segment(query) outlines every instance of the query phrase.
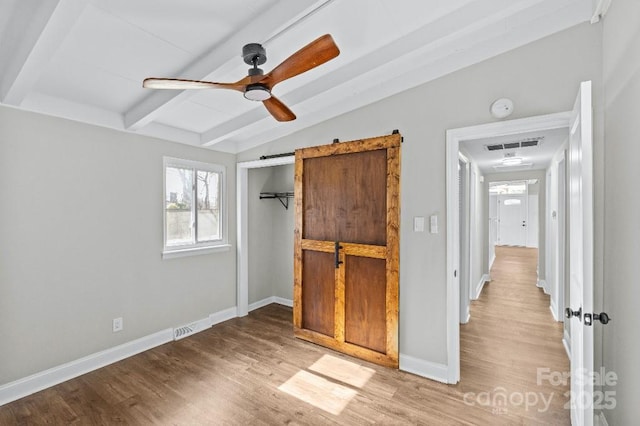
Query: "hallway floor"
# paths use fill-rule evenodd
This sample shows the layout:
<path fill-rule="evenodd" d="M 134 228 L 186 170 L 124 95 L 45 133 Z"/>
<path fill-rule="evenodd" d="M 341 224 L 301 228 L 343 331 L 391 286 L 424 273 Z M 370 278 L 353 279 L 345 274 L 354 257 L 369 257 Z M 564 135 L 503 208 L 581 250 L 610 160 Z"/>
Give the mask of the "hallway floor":
<path fill-rule="evenodd" d="M 492 282 L 486 283 L 479 299 L 472 302 L 469 323 L 461 326 L 461 383 L 464 392 L 475 392 L 475 402 L 492 408 L 493 413 L 520 417 L 523 424 L 570 424 L 570 411 L 564 407 L 568 401 L 569 382 L 560 379 L 560 374 L 568 373 L 570 369 L 569 361 L 562 343 L 563 325 L 553 319 L 549 306 L 549 296 L 536 286 L 538 250 L 531 248 L 496 246 L 496 257 L 491 272 Z M 493 389 L 487 393 L 488 387 Z"/>

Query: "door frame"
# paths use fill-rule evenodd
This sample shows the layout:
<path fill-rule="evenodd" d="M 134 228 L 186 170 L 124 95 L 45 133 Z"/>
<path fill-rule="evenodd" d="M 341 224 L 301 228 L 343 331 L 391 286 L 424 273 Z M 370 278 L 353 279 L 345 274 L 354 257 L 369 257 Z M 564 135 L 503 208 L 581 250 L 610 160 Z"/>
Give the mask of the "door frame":
<path fill-rule="evenodd" d="M 459 301 L 460 279 L 458 271 L 460 270 L 459 225 L 459 194 L 457 182 L 458 171 L 457 167 L 460 141 L 471 140 L 499 136 L 514 135 L 523 133 L 570 127 L 571 110 L 564 112 L 504 121 L 447 130 L 446 135 L 446 195 L 447 217 L 447 317 L 447 382 L 453 384 L 460 382 L 460 305 Z"/>
<path fill-rule="evenodd" d="M 249 169 L 269 167 L 292 164 L 295 164 L 295 156 L 291 155 L 269 159 L 240 162 L 236 164 L 236 182 L 237 222 L 236 226 L 237 230 L 237 269 L 236 292 L 236 316 L 241 317 L 248 315 L 249 298 L 248 291 L 249 260 L 248 245 L 248 173 Z"/>
<path fill-rule="evenodd" d="M 459 223 L 461 235 L 460 234 L 462 244 L 460 252 L 462 257 L 459 275 L 461 288 L 460 295 L 460 316 L 459 320 L 461 324 L 467 324 L 470 318 L 471 286 L 471 240 L 470 218 L 475 216 L 471 211 L 470 194 L 471 196 L 470 185 L 471 181 L 470 177 L 472 168 L 471 162 L 463 153 L 459 152 L 458 164 L 460 165 L 459 174 L 460 183 L 459 188 L 462 187 L 464 193 L 459 197 L 463 202 L 463 206 L 459 206 L 463 216 L 459 218 Z"/>

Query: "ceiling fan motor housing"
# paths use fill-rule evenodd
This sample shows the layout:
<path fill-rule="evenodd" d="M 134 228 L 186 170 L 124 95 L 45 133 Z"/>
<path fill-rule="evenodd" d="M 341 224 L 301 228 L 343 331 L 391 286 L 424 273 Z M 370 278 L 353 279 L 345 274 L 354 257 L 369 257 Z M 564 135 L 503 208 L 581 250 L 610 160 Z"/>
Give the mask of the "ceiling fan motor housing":
<path fill-rule="evenodd" d="M 249 43 L 243 47 L 242 51 L 242 55 L 245 63 L 249 65 L 256 66 L 261 65 L 265 63 L 267 59 L 266 55 L 266 51 L 262 45 L 257 43 Z"/>

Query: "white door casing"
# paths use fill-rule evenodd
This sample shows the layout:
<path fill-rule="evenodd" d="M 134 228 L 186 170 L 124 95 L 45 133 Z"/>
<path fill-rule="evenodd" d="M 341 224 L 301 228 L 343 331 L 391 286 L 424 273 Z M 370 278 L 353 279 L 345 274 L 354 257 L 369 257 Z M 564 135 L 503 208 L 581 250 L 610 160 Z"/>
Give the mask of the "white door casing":
<path fill-rule="evenodd" d="M 295 157 L 292 155 L 263 160 L 240 162 L 236 164 L 237 212 L 237 274 L 236 297 L 236 312 L 237 316 L 242 317 L 248 315 L 249 285 L 249 261 L 248 238 L 248 217 L 249 213 L 248 204 L 248 170 L 254 168 L 271 167 L 295 163 Z"/>
<path fill-rule="evenodd" d="M 512 195 L 502 194 L 498 196 L 498 244 L 510 246 L 526 246 L 527 234 L 527 214 L 528 210 L 527 206 L 528 196 L 525 192 L 525 194 Z"/>
<path fill-rule="evenodd" d="M 591 380 L 587 380 L 594 369 L 594 355 L 593 326 L 588 326 L 583 322 L 586 314 L 593 313 L 593 230 L 592 115 L 591 82 L 582 82 L 574 107 L 570 125 L 568 170 L 569 168 L 569 237 L 570 299 L 569 308 L 580 313 L 570 318 L 571 334 L 571 413 L 572 424 L 589 426 L 593 425 L 593 384 Z"/>
<path fill-rule="evenodd" d="M 447 218 L 446 222 L 447 234 L 447 290 L 446 294 L 447 306 L 447 383 L 457 383 L 460 379 L 460 298 L 459 294 L 460 286 L 458 271 L 460 263 L 458 166 L 459 154 L 459 146 L 462 141 L 468 141 L 498 136 L 515 135 L 524 133 L 563 128 L 568 128 L 571 111 L 519 119 L 509 120 L 467 127 L 447 130 L 446 135 L 446 184 Z"/>

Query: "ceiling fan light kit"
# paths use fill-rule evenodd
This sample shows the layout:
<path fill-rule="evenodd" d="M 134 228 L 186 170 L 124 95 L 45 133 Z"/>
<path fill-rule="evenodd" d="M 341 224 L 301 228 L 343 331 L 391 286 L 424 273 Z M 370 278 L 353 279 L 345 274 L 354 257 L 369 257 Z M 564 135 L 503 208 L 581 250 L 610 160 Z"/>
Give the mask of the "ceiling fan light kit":
<path fill-rule="evenodd" d="M 254 101 L 264 101 L 271 98 L 271 93 L 267 87 L 260 84 L 254 84 L 252 85 L 248 85 L 245 91 L 244 96 L 246 99 Z"/>
<path fill-rule="evenodd" d="M 263 64 L 267 61 L 266 52 L 263 46 L 257 43 L 251 43 L 244 46 L 242 50 L 242 55 L 245 63 L 252 66 L 248 71 L 248 75 L 235 83 L 222 83 L 194 80 L 167 78 L 146 78 L 143 82 L 143 87 L 154 89 L 229 89 L 243 92 L 244 98 L 254 101 L 261 101 L 271 115 L 278 121 L 290 121 L 296 118 L 295 114 L 285 105 L 272 94 L 273 87 L 283 81 L 296 76 L 319 66 L 338 56 L 340 52 L 331 35 L 326 34 L 313 41 L 296 52 L 277 66 L 270 72 L 266 74 L 258 66 Z"/>

